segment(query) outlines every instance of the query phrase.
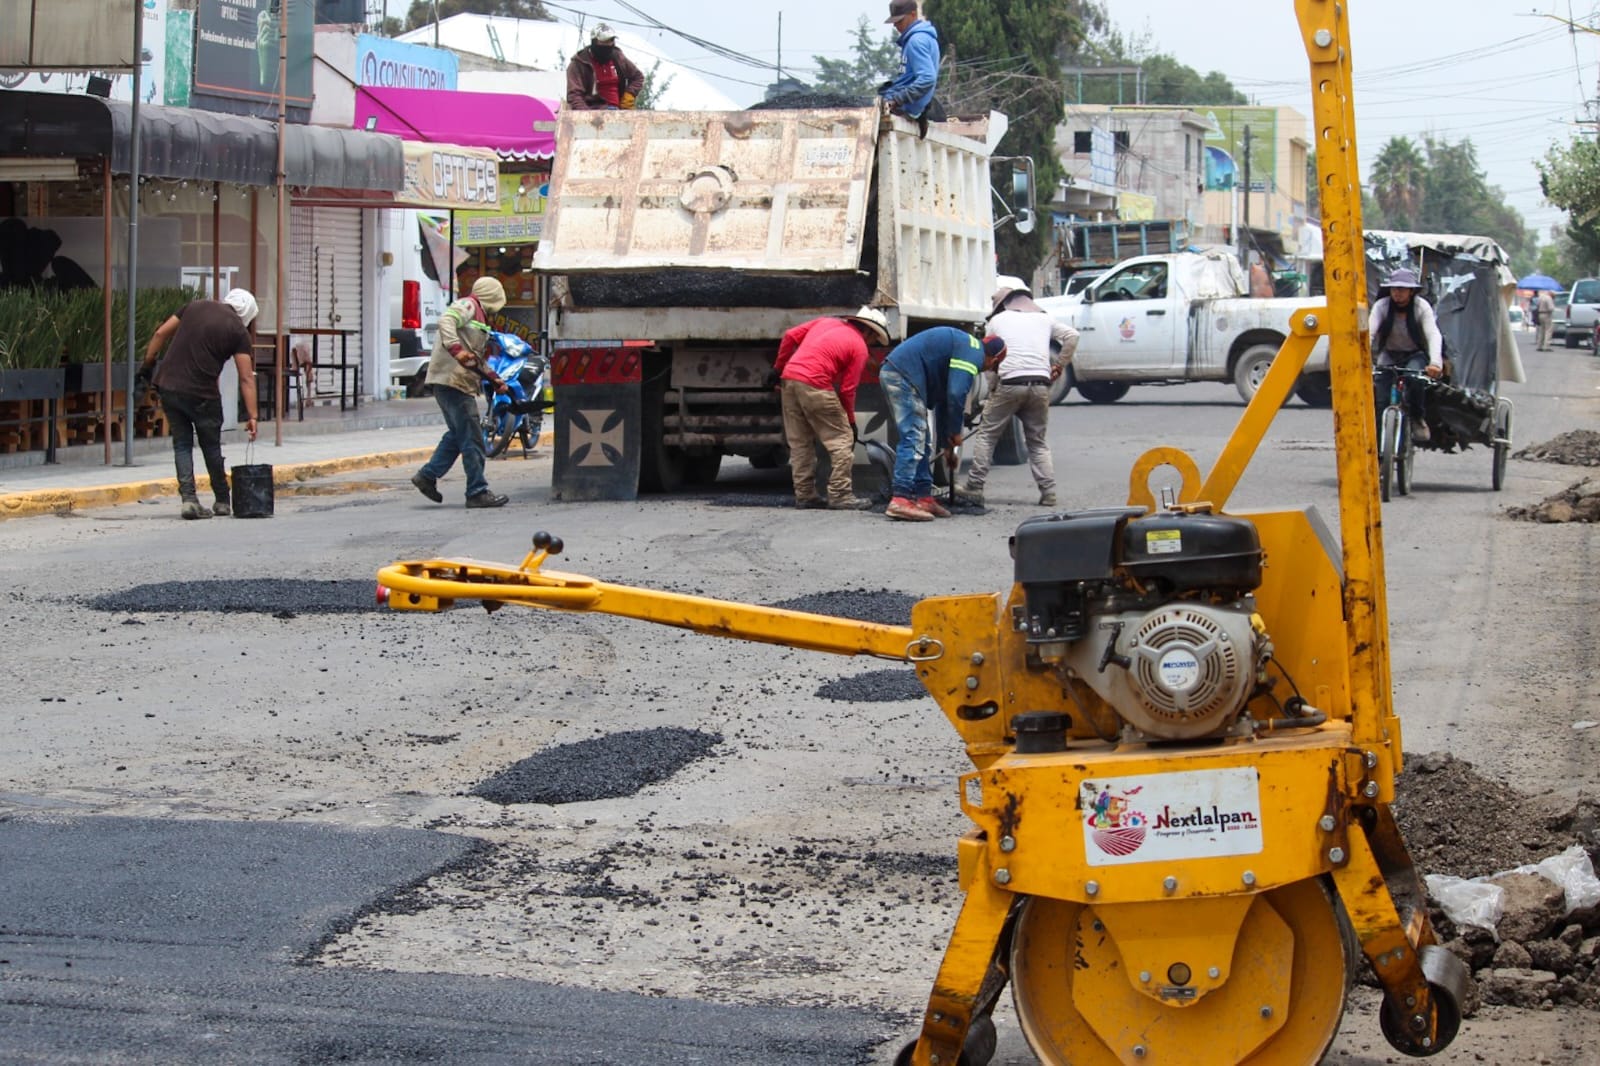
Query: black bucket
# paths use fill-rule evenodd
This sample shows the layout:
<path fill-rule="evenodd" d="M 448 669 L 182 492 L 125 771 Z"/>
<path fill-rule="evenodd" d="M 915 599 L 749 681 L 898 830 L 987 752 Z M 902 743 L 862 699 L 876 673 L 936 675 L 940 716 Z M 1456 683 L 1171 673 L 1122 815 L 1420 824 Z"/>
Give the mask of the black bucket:
<path fill-rule="evenodd" d="M 273 466 L 269 464 L 249 464 L 235 466 L 230 474 L 233 515 L 239 518 L 271 517 L 274 510 Z"/>

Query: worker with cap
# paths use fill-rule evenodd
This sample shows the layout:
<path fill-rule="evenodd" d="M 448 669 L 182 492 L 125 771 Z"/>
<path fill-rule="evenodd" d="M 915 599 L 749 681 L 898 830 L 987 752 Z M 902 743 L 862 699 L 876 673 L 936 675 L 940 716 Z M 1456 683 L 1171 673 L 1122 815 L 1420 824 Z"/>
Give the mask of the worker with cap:
<path fill-rule="evenodd" d="M 931 111 L 941 58 L 939 35 L 932 23 L 919 17 L 917 0 L 892 0 L 886 22 L 895 28 L 901 55 L 900 67 L 895 77 L 880 86 L 879 95 L 891 111 L 922 122 L 925 134 L 925 121 L 944 121 L 943 107 Z"/>
<path fill-rule="evenodd" d="M 616 33 L 606 23 L 598 23 L 590 35 L 590 45 L 576 52 L 566 68 L 566 107 L 573 110 L 633 109 L 644 86 L 644 76 L 640 69 L 626 57 L 616 43 Z"/>
<path fill-rule="evenodd" d="M 1369 334 L 1375 366 L 1423 370 L 1428 377 L 1437 379 L 1443 373 L 1443 341 L 1432 305 L 1418 294 L 1421 286 L 1418 274 L 1410 268 L 1399 268 L 1391 273 L 1385 284 L 1387 292 L 1374 303 L 1369 318 Z M 1420 443 L 1431 440 L 1431 433 L 1425 419 L 1426 389 L 1419 387 L 1405 390 L 1413 440 Z M 1375 403 L 1379 418 L 1389 402 L 1389 375 L 1380 375 L 1375 384 Z"/>
<path fill-rule="evenodd" d="M 887 321 L 881 311 L 866 305 L 850 316 L 815 318 L 785 332 L 773 367 L 781 401 L 797 507 L 861 511 L 872 507 L 872 501 L 853 494 L 852 471 L 856 433 L 855 402 L 859 383 L 869 357 L 868 342 L 884 348 L 889 344 Z M 815 445 L 818 441 L 829 457 L 831 463 L 826 499 L 817 494 Z"/>
<path fill-rule="evenodd" d="M 1006 354 L 1003 340 L 992 335 L 980 341 L 969 332 L 953 327 L 935 327 L 923 331 L 897 345 L 880 367 L 880 384 L 895 421 L 898 436 L 890 502 L 885 513 L 889 518 L 905 521 L 926 521 L 951 514 L 934 496 L 931 466 L 934 439 L 942 444 L 951 478 L 955 476 L 957 450 L 962 442 L 963 416 L 969 392 L 980 371 L 995 371 Z M 930 438 L 928 414 L 934 413 L 934 427 Z"/>
<path fill-rule="evenodd" d="M 231 496 L 221 445 L 223 406 L 218 380 L 229 360 L 237 367 L 240 399 L 247 414 L 246 429 L 250 441 L 256 440 L 259 414 L 250 328 L 258 313 L 257 301 L 247 289 L 234 288 L 222 300 L 196 299 L 165 320 L 151 337 L 136 377 L 154 382 L 172 438 L 182 518 L 200 519 L 231 514 Z M 208 509 L 198 500 L 192 452 L 197 437 L 208 473 L 215 503 Z M 160 354 L 170 341 L 165 357 Z"/>
<path fill-rule="evenodd" d="M 1056 507 L 1057 497 L 1052 455 L 1046 438 L 1051 385 L 1071 361 L 1078 342 L 1078 331 L 1063 323 L 1033 301 L 1028 287 L 1004 283 L 994 295 L 988 323 L 989 332 L 1005 342 L 1007 355 L 999 369 L 997 386 L 985 403 L 964 488 L 957 494 L 980 505 L 995 445 L 1015 416 L 1022 424 L 1030 471 L 1038 488 L 1040 506 Z"/>
<path fill-rule="evenodd" d="M 460 457 L 466 477 L 465 504 L 468 508 L 498 508 L 508 503 L 508 497 L 490 491 L 485 474 L 485 450 L 477 399 L 483 383 L 488 382 L 496 392 L 505 393 L 510 388 L 487 363 L 484 352 L 491 333 L 487 315 L 501 311 L 507 298 L 500 280 L 484 276 L 473 283 L 470 294 L 452 303 L 439 318 L 437 339 L 427 368 L 426 380 L 443 415 L 446 429 L 432 456 L 410 479 L 418 491 L 437 504 L 444 501 L 437 485 Z"/>

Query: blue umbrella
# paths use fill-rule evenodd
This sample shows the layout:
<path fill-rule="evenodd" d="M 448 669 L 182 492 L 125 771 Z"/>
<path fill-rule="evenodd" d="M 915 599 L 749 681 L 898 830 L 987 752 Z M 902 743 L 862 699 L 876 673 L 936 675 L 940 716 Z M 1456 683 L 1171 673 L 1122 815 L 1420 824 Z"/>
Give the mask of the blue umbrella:
<path fill-rule="evenodd" d="M 1517 282 L 1517 288 L 1524 290 L 1562 292 L 1567 288 L 1554 279 L 1541 273 L 1534 273 L 1524 277 Z"/>

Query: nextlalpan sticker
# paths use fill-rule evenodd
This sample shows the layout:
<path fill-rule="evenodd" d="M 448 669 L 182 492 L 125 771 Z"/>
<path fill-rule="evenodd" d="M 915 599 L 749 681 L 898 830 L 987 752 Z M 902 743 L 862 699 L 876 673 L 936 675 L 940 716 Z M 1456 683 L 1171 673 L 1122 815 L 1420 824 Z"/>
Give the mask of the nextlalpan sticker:
<path fill-rule="evenodd" d="M 1093 867 L 1167 860 L 1256 854 L 1263 850 L 1262 816 L 1258 774 L 1251 768 L 1100 778 L 1079 783 L 1079 813 L 1083 822 L 1086 862 Z"/>

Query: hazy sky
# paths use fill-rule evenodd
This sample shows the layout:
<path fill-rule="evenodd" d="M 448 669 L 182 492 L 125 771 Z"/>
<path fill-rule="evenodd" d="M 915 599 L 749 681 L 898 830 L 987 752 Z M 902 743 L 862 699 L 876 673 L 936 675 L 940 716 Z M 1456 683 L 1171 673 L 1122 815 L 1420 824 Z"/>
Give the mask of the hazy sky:
<path fill-rule="evenodd" d="M 1490 184 L 1498 185 L 1543 240 L 1550 224 L 1564 220 L 1564 213 L 1543 203 L 1532 161 L 1580 131 L 1595 135 L 1583 103 L 1600 95 L 1600 35 L 1577 33 L 1540 13 L 1569 14 L 1580 24 L 1599 25 L 1595 0 L 1344 0 L 1351 17 L 1360 157 L 1364 172 L 1389 137 L 1431 134 L 1454 143 L 1471 137 Z M 865 15 L 886 39 L 887 0 L 767 0 L 709 5 L 702 0 L 544 0 L 562 21 L 603 20 L 648 38 L 662 53 L 706 75 L 739 105 L 755 101 L 774 76 L 780 48 L 784 69 L 805 79 L 814 73 L 814 55 L 848 59 L 857 19 Z M 1291 0 L 1111 0 L 1112 19 L 1126 34 L 1203 72 L 1219 70 L 1256 103 L 1294 106 L 1310 116 L 1309 77 Z M 706 43 L 650 27 L 657 22 Z M 718 49 L 735 52 L 745 63 L 718 54 Z"/>

